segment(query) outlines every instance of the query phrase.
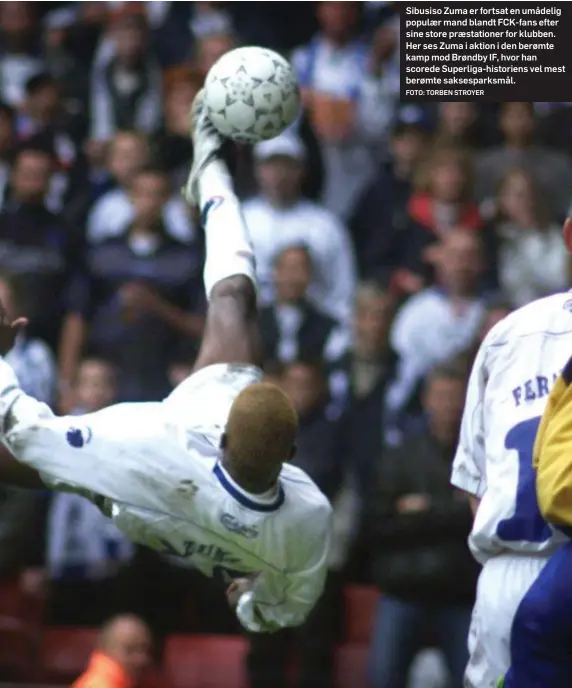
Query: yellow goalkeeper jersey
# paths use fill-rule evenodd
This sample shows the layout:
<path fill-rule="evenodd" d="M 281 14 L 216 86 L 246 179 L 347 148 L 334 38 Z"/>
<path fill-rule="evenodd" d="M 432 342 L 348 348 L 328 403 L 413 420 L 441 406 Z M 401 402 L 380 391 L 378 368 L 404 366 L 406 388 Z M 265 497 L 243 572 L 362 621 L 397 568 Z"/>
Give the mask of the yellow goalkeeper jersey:
<path fill-rule="evenodd" d="M 570 358 L 554 385 L 551 391 L 536 437 L 533 456 L 533 461 L 536 472 L 536 486 L 539 508 L 545 520 L 557 526 L 572 527 L 572 358 Z"/>

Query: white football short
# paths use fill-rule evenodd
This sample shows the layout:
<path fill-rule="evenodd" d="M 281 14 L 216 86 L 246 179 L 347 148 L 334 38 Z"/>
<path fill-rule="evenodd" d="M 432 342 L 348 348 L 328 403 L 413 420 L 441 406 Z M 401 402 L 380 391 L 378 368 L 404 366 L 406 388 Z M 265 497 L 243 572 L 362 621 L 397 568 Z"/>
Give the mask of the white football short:
<path fill-rule="evenodd" d="M 464 688 L 496 688 L 499 680 L 508 671 L 510 664 L 510 637 L 513 620 L 520 602 L 548 560 L 547 556 L 513 555 L 504 554 L 492 558 L 485 563 L 479 578 L 476 599 L 469 634 L 468 644 L 470 657 L 465 676 Z"/>

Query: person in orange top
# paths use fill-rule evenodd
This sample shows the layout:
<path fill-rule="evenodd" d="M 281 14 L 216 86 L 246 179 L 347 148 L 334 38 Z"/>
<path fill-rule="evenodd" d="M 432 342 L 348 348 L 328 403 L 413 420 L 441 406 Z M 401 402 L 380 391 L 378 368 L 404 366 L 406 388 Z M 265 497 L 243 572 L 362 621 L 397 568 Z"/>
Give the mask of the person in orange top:
<path fill-rule="evenodd" d="M 98 642 L 97 647 L 93 653 L 86 671 L 73 683 L 72 688 L 135 688 L 140 685 L 152 662 L 152 644 L 151 633 L 145 624 L 139 617 L 132 615 L 122 615 L 113 618 L 103 626 Z"/>

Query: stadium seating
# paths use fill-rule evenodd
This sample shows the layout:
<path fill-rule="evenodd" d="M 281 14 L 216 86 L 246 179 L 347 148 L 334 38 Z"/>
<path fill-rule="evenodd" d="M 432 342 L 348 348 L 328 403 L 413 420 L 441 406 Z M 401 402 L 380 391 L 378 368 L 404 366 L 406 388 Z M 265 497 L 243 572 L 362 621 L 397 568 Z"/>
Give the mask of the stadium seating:
<path fill-rule="evenodd" d="M 379 602 L 381 594 L 377 588 L 373 586 L 355 585 L 347 585 L 344 590 L 345 618 L 345 639 L 347 643 L 358 644 L 365 644 L 369 643 L 372 631 L 374 618 Z"/>
<path fill-rule="evenodd" d="M 334 684 L 335 688 L 365 688 L 366 684 L 366 670 L 368 650 L 368 645 L 362 644 L 347 643 L 339 647 L 336 656 L 336 663 Z"/>
<path fill-rule="evenodd" d="M 0 680 L 25 680 L 29 677 L 33 661 L 35 646 L 33 634 L 21 620 L 6 616 L 0 616 Z"/>
<path fill-rule="evenodd" d="M 248 642 L 241 637 L 227 636 L 198 636 L 173 636 L 167 640 L 165 656 L 165 665 L 167 680 L 171 688 L 246 688 L 247 684 L 245 660 L 248 648 Z"/>
<path fill-rule="evenodd" d="M 32 597 L 22 592 L 16 580 L 9 579 L 0 581 L 0 616 L 5 617 L 12 617 L 26 622 L 31 625 L 40 626 L 43 614 L 44 600 L 40 597 Z"/>
<path fill-rule="evenodd" d="M 68 685 L 86 670 L 90 655 L 95 646 L 98 634 L 98 629 L 80 628 L 73 628 L 47 628 L 43 634 L 39 662 L 39 672 L 38 681 L 48 683 L 56 683 Z"/>

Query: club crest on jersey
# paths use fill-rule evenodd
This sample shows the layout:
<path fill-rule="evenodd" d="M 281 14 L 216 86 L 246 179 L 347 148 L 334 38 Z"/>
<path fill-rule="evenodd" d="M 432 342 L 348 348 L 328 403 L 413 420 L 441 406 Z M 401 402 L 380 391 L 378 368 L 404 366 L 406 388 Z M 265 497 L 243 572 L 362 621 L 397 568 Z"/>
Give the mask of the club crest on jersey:
<path fill-rule="evenodd" d="M 224 513 L 220 519 L 221 524 L 229 531 L 237 534 L 249 539 L 256 539 L 259 535 L 259 530 L 254 526 L 250 526 L 240 523 L 232 514 Z"/>
<path fill-rule="evenodd" d="M 88 427 L 82 428 L 72 427 L 68 429 L 66 436 L 66 441 L 71 447 L 80 449 L 91 441 L 92 437 L 92 430 Z"/>

